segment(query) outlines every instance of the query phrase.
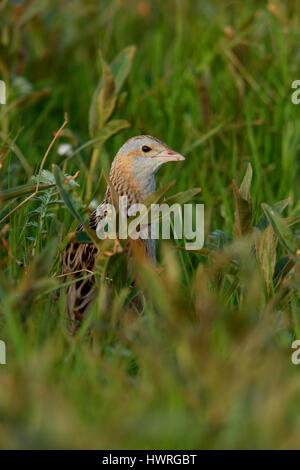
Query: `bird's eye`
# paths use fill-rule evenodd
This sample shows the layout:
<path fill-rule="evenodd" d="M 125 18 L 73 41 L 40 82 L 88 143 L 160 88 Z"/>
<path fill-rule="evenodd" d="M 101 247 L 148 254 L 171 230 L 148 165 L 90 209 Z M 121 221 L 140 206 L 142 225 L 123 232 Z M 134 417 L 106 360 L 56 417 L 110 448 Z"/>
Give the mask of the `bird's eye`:
<path fill-rule="evenodd" d="M 142 147 L 142 151 L 146 153 L 152 150 L 151 149 L 151 148 L 145 145 L 145 146 Z"/>

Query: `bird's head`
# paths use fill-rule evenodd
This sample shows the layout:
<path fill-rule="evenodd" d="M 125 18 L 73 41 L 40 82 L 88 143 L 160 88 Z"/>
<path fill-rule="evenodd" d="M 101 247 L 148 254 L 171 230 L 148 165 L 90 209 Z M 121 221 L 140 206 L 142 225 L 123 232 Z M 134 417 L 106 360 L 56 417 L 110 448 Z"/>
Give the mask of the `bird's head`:
<path fill-rule="evenodd" d="M 130 162 L 133 167 L 149 168 L 151 172 L 155 173 L 163 164 L 172 161 L 181 161 L 186 159 L 182 155 L 169 148 L 165 143 L 154 137 L 146 135 L 137 136 L 130 139 L 121 147 L 118 153 L 118 157 L 125 158 L 127 162 Z"/>
<path fill-rule="evenodd" d="M 149 193 L 150 192 L 149 188 L 153 183 L 155 174 L 164 163 L 171 162 L 176 162 L 186 160 L 180 153 L 174 151 L 163 142 L 156 138 L 146 135 L 132 137 L 121 147 L 116 156 L 112 166 L 113 175 L 117 173 L 123 176 L 122 179 L 131 179 L 134 184 L 140 186 L 142 191 Z"/>

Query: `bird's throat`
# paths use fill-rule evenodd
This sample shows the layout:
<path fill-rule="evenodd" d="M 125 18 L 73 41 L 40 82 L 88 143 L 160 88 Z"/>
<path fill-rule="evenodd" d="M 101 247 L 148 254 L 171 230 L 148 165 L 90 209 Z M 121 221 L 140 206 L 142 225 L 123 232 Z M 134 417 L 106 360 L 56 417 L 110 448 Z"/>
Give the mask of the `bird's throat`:
<path fill-rule="evenodd" d="M 116 191 L 121 196 L 127 196 L 129 205 L 136 203 L 143 203 L 147 197 L 155 191 L 156 187 L 154 173 L 150 171 L 147 167 L 143 166 L 140 162 L 126 165 L 123 162 L 116 159 L 113 163 L 110 174 L 111 181 Z"/>

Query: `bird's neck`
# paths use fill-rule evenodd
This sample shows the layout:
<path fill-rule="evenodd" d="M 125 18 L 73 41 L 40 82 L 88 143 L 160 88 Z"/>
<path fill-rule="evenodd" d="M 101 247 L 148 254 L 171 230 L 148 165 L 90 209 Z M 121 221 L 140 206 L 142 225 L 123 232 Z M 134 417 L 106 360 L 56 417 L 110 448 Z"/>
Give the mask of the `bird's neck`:
<path fill-rule="evenodd" d="M 154 174 L 146 168 L 141 167 L 137 168 L 134 166 L 125 166 L 116 159 L 112 165 L 110 173 L 110 179 L 114 188 L 119 195 L 120 196 L 127 196 L 129 205 L 136 203 L 143 203 L 147 197 L 155 191 L 156 187 Z"/>
<path fill-rule="evenodd" d="M 110 180 L 114 188 L 119 196 L 127 196 L 127 206 L 128 208 L 133 204 L 142 203 L 156 190 L 155 177 L 153 171 L 149 173 L 149 169 L 140 167 L 138 168 L 126 165 L 126 166 L 116 158 L 112 165 L 110 173 Z M 146 250 L 151 260 L 155 265 L 156 257 L 156 241 L 152 239 L 146 240 Z M 111 200 L 110 188 L 107 186 L 104 202 L 107 203 Z"/>

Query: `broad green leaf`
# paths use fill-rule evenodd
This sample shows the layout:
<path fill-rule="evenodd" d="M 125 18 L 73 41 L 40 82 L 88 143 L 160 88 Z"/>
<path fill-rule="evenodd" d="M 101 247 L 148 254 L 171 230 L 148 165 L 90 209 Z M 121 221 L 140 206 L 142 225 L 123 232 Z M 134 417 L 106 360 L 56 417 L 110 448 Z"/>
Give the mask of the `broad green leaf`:
<path fill-rule="evenodd" d="M 32 193 L 34 193 L 36 189 L 36 185 L 28 184 L 24 185 L 22 185 L 14 187 L 4 190 L 0 192 L 0 201 L 3 202 L 22 196 Z M 40 184 L 39 188 L 39 192 L 50 188 L 55 186 L 55 184 Z"/>
<path fill-rule="evenodd" d="M 268 225 L 266 229 L 262 233 L 258 231 L 258 236 L 255 243 L 256 250 L 256 254 L 257 258 L 261 265 L 263 273 L 264 278 L 268 289 L 270 292 L 276 261 L 276 248 L 277 242 L 272 226 Z"/>
<path fill-rule="evenodd" d="M 285 219 L 288 226 L 296 225 L 296 224 L 300 223 L 300 216 L 297 216 L 293 217 L 289 217 Z"/>
<path fill-rule="evenodd" d="M 252 207 L 250 189 L 251 189 L 252 173 L 252 167 L 249 162 L 247 168 L 245 175 L 241 184 L 239 190 L 234 180 L 233 183 L 233 187 L 235 199 L 234 232 L 235 238 L 238 238 L 251 231 L 252 231 Z"/>
<path fill-rule="evenodd" d="M 103 86 L 100 93 L 98 98 L 99 108 L 99 128 L 101 129 L 106 122 L 110 117 L 114 109 L 116 102 L 117 95 L 116 94 L 116 87 L 114 77 L 111 70 L 110 66 L 106 62 L 101 55 L 102 70 L 103 82 Z"/>
<path fill-rule="evenodd" d="M 294 255 L 297 249 L 297 245 L 296 240 L 292 232 L 289 228 L 284 218 L 281 217 L 277 210 L 267 204 L 263 203 L 262 206 L 263 210 L 279 241 L 284 248 L 290 253 Z"/>
<path fill-rule="evenodd" d="M 176 180 L 172 180 L 172 181 L 168 183 L 162 187 L 157 190 L 153 193 L 144 201 L 144 205 L 148 208 L 152 207 L 151 206 L 151 204 L 156 204 L 166 193 L 171 187 L 175 184 Z"/>
<path fill-rule="evenodd" d="M 270 206 L 275 209 L 280 215 L 283 211 L 288 205 L 290 201 L 290 199 L 288 198 L 277 202 L 273 205 Z M 257 228 L 263 231 L 268 225 L 269 223 L 267 218 L 265 214 L 263 214 L 259 219 L 256 225 Z"/>
<path fill-rule="evenodd" d="M 61 196 L 69 210 L 72 213 L 73 217 L 83 224 L 85 224 L 84 218 L 81 216 L 75 208 L 75 203 L 71 200 L 73 199 L 71 195 L 65 188 L 65 184 L 63 183 L 64 179 L 64 175 L 63 174 L 58 166 L 54 164 L 52 167 L 54 176 L 58 190 Z"/>
<path fill-rule="evenodd" d="M 248 163 L 246 172 L 240 187 L 239 190 L 241 197 L 251 203 L 251 196 L 250 192 L 252 179 L 253 172 L 252 168 L 251 163 Z"/>
<path fill-rule="evenodd" d="M 107 121 L 110 117 L 115 108 L 117 96 L 116 91 L 116 86 L 114 78 L 112 71 L 110 67 L 101 56 L 102 72 L 102 79 L 95 91 L 93 96 L 89 112 L 89 129 L 91 137 L 96 137 Z"/>
<path fill-rule="evenodd" d="M 176 194 L 168 198 L 163 202 L 170 204 L 176 203 L 181 204 L 183 204 L 189 201 L 196 195 L 200 193 L 202 189 L 200 188 L 193 188 Z"/>
<path fill-rule="evenodd" d="M 239 190 L 237 187 L 235 181 L 233 181 L 233 186 L 235 199 L 235 203 L 234 232 L 235 238 L 238 238 L 251 231 L 252 231 L 252 207 L 250 189 L 251 189 L 252 173 L 252 167 L 250 163 L 248 163 L 247 169 Z"/>
<path fill-rule="evenodd" d="M 252 231 L 252 206 L 251 201 L 249 201 L 242 196 L 239 189 L 237 187 L 235 182 L 233 180 L 233 187 L 235 199 L 234 227 L 234 234 L 235 238 L 238 238 L 251 231 Z"/>
<path fill-rule="evenodd" d="M 134 46 L 129 46 L 122 50 L 116 57 L 110 65 L 110 67 L 102 58 L 102 77 L 93 95 L 89 113 L 89 129 L 91 137 L 95 137 L 98 133 L 100 129 L 112 114 L 116 106 L 119 107 L 123 104 L 127 94 L 118 95 L 129 72 L 136 49 Z"/>
<path fill-rule="evenodd" d="M 122 87 L 124 82 L 127 77 L 131 67 L 132 63 L 136 50 L 136 46 L 128 46 L 123 49 L 116 57 L 111 64 L 111 69 L 115 79 L 116 89 L 116 93 L 119 93 Z"/>
<path fill-rule="evenodd" d="M 120 93 L 117 98 L 116 110 L 119 110 L 123 105 L 125 101 L 127 96 L 127 92 L 122 92 L 124 93 Z"/>
<path fill-rule="evenodd" d="M 294 266 L 295 265 L 295 261 L 288 256 L 285 256 L 278 261 L 275 266 L 274 279 L 274 284 L 276 289 L 280 284 L 283 279 L 284 279 Z"/>

